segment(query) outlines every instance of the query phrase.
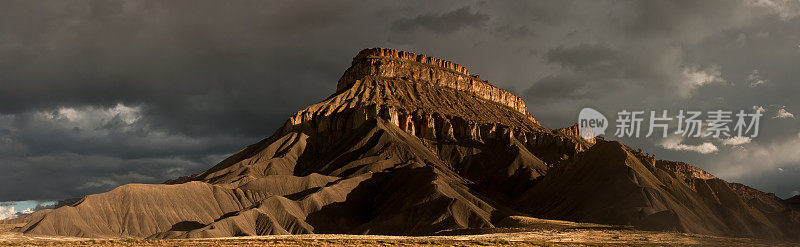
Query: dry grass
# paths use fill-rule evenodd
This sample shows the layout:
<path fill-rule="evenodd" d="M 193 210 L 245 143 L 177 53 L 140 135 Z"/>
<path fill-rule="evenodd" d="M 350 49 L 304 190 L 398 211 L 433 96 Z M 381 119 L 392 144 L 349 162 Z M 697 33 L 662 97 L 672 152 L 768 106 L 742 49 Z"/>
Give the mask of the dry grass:
<path fill-rule="evenodd" d="M 800 246 L 795 244 L 743 238 L 730 238 L 678 233 L 629 230 L 595 229 L 587 228 L 538 230 L 523 232 L 492 233 L 473 235 L 439 236 L 412 236 L 349 235 L 331 234 L 293 235 L 200 239 L 162 240 L 158 239 L 95 239 L 60 237 L 30 236 L 11 231 L 16 225 L 0 224 L 0 246 L 602 246 L 609 245 L 632 246 L 698 245 L 709 246 Z"/>

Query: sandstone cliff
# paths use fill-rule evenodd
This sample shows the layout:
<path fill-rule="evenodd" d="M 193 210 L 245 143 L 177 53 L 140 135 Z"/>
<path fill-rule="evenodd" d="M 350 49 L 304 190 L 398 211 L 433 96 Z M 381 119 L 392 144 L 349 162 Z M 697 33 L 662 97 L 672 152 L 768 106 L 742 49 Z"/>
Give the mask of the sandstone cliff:
<path fill-rule="evenodd" d="M 339 80 L 336 93 L 324 101 L 306 108 L 291 116 L 282 131 L 305 130 L 310 129 L 319 132 L 329 131 L 340 134 L 357 127 L 370 118 L 380 118 L 421 139 L 435 142 L 464 143 L 510 143 L 510 139 L 516 139 L 531 151 L 540 155 L 549 164 L 557 163 L 565 157 L 571 156 L 591 145 L 595 141 L 582 139 L 577 132 L 577 125 L 570 127 L 572 131 L 551 131 L 542 127 L 528 111 L 524 102 L 518 97 L 470 74 L 464 67 L 451 62 L 422 55 L 382 48 L 362 50 L 353 60 L 352 65 Z"/>
<path fill-rule="evenodd" d="M 658 160 L 655 164 L 657 167 L 687 176 L 689 178 L 708 179 L 712 179 L 716 178 L 716 177 L 701 169 L 695 167 L 683 162 L 675 161 Z"/>

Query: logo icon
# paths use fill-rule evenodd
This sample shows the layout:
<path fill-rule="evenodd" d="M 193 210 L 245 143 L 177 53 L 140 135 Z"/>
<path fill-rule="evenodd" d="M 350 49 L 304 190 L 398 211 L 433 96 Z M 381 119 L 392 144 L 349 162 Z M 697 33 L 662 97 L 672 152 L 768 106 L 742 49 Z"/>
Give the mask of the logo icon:
<path fill-rule="evenodd" d="M 579 114 L 579 122 L 578 120 L 580 134 L 582 138 L 586 139 L 590 139 L 600 135 L 604 135 L 609 123 L 606 117 L 601 113 L 591 108 L 583 108 Z"/>

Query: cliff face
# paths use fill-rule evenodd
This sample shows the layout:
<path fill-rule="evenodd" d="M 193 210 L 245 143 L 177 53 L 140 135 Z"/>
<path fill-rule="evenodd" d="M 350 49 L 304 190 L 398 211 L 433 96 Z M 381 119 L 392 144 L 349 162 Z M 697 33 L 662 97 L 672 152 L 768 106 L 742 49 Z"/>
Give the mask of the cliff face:
<path fill-rule="evenodd" d="M 401 51 L 379 48 L 362 50 L 353 60 L 352 65 L 339 80 L 336 93 L 325 101 L 308 107 L 294 114 L 283 127 L 284 131 L 304 130 L 329 131 L 339 134 L 355 129 L 370 118 L 380 118 L 421 139 L 433 142 L 470 144 L 503 143 L 510 144 L 512 139 L 517 140 L 534 153 L 541 155 L 548 164 L 556 163 L 591 146 L 595 141 L 582 139 L 577 131 L 577 125 L 558 131 L 544 129 L 528 111 L 524 102 L 518 97 L 470 74 L 464 67 L 448 61 Z"/>
<path fill-rule="evenodd" d="M 659 160 L 655 163 L 657 167 L 687 176 L 688 178 L 707 179 L 712 179 L 716 178 L 716 177 L 707 172 L 703 170 L 683 162 L 675 161 Z"/>
<path fill-rule="evenodd" d="M 507 91 L 494 86 L 488 82 L 480 79 L 477 75 L 471 75 L 467 69 L 449 61 L 397 50 L 380 48 L 364 49 L 354 57 L 351 68 L 349 68 L 338 82 L 337 91 L 341 91 L 353 85 L 358 80 L 371 76 L 390 78 L 396 78 L 439 87 L 445 87 L 470 93 L 480 98 L 512 108 L 532 121 L 536 122 L 527 109 L 522 99 Z"/>

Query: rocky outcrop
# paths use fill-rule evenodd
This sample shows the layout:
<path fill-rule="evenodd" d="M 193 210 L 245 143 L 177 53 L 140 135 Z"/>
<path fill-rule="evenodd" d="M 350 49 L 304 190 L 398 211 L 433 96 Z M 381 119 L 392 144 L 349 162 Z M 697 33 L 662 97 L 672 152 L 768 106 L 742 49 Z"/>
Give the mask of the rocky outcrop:
<path fill-rule="evenodd" d="M 523 101 L 509 92 L 495 87 L 470 75 L 466 69 L 451 62 L 405 52 L 377 48 L 362 51 L 354 58 L 352 67 L 348 69 L 339 81 L 337 93 L 320 103 L 308 107 L 291 116 L 281 131 L 313 130 L 317 132 L 330 131 L 339 134 L 356 129 L 369 118 L 380 118 L 419 138 L 431 142 L 432 147 L 439 143 L 488 144 L 500 143 L 510 144 L 512 139 L 517 140 L 530 151 L 552 165 L 585 149 L 593 144 L 594 140 L 586 140 L 569 131 L 553 131 L 543 128 L 528 112 Z"/>
<path fill-rule="evenodd" d="M 352 86 L 355 82 L 368 76 L 374 76 L 390 78 L 397 78 L 414 82 L 449 88 L 470 93 L 480 98 L 506 106 L 524 115 L 532 121 L 536 122 L 527 109 L 523 100 L 509 92 L 492 85 L 488 82 L 480 79 L 478 75 L 471 75 L 467 69 L 452 62 L 423 55 L 383 48 L 364 49 L 354 57 L 351 68 L 348 69 L 339 81 L 336 91 L 342 91 Z"/>
<path fill-rule="evenodd" d="M 663 169 L 687 176 L 688 178 L 707 179 L 712 179 L 716 178 L 716 177 L 707 172 L 703 170 L 686 163 L 677 161 L 657 160 L 655 164 L 657 167 Z"/>
<path fill-rule="evenodd" d="M 787 209 L 782 200 L 773 193 L 766 193 L 742 184 L 738 183 L 728 183 L 729 187 L 735 191 L 743 200 L 756 207 L 764 211 L 773 212 L 779 212 L 783 211 Z"/>
<path fill-rule="evenodd" d="M 595 144 L 596 141 L 595 138 L 586 139 L 581 136 L 580 129 L 579 125 L 577 123 L 568 127 L 557 129 L 553 131 L 572 138 L 590 145 Z"/>
<path fill-rule="evenodd" d="M 290 119 L 284 127 L 284 131 L 291 131 L 300 129 L 313 130 L 319 133 L 330 132 L 340 135 L 358 128 L 370 118 L 379 118 L 422 140 L 434 143 L 457 143 L 470 145 L 481 144 L 501 144 L 510 145 L 514 139 L 519 142 L 531 152 L 538 155 L 549 164 L 555 164 L 584 150 L 595 142 L 584 140 L 577 136 L 566 135 L 559 132 L 552 132 L 544 129 L 514 126 L 507 123 L 492 123 L 473 120 L 459 115 L 447 115 L 436 112 L 431 113 L 421 109 L 410 112 L 404 109 L 388 105 L 363 105 L 359 104 L 351 108 L 328 115 L 315 113 L 309 109 L 297 113 Z"/>

